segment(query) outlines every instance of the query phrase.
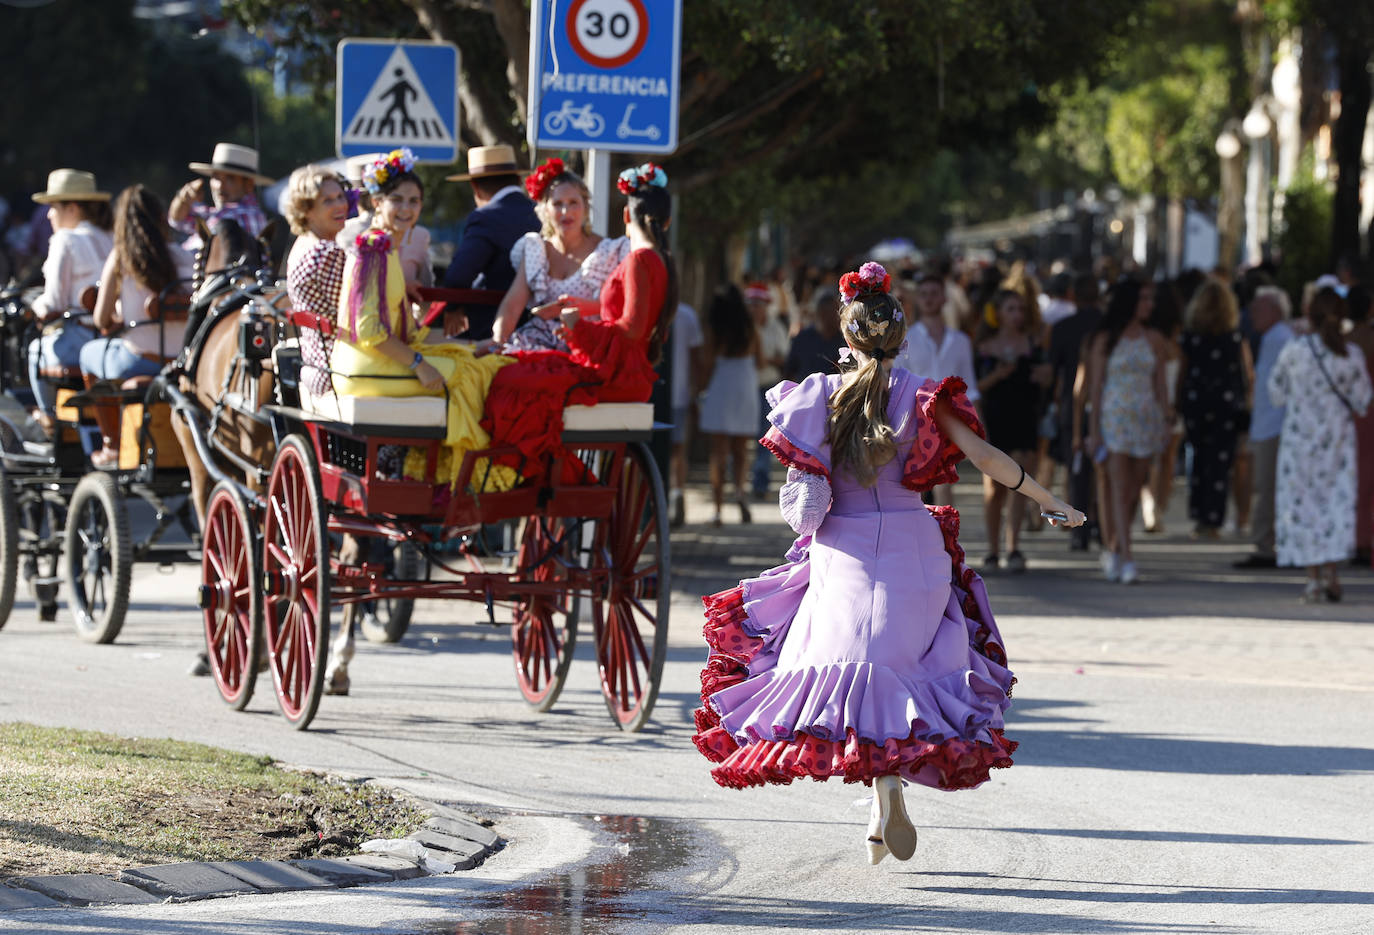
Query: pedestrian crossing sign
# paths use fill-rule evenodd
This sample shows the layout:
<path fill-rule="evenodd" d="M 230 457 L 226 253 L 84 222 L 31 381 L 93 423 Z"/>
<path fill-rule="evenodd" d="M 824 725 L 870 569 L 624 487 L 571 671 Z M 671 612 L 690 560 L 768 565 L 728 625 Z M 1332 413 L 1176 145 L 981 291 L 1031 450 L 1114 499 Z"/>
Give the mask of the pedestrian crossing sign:
<path fill-rule="evenodd" d="M 449 43 L 348 38 L 338 42 L 336 65 L 336 149 L 341 158 L 409 146 L 419 162 L 450 164 L 457 160 L 460 112 L 458 99 L 459 55 L 457 47 Z"/>

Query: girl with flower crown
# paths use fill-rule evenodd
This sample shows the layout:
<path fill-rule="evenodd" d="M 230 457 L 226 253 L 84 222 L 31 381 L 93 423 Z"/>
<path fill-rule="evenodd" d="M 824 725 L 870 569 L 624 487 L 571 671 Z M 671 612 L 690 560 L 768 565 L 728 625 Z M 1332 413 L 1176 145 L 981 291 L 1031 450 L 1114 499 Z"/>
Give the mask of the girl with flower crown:
<path fill-rule="evenodd" d="M 591 226 L 590 191 L 582 178 L 568 169 L 560 158 L 548 159 L 527 178 L 525 184 L 541 223 L 541 231 L 524 234 L 512 247 L 510 257 L 516 276 L 500 305 L 489 345 L 491 349 L 529 350 L 567 349 L 567 345 L 555 332 L 561 327 L 557 312 L 571 298 L 596 300 L 605 281 L 630 251 L 627 237 L 604 238 L 594 233 Z M 528 306 L 532 319 L 517 329 L 519 318 Z"/>
<path fill-rule="evenodd" d="M 415 158 L 405 147 L 378 158 L 364 170 L 363 181 L 375 204 L 371 228 L 358 236 L 344 265 L 338 321 L 338 335 L 331 353 L 329 369 L 334 391 L 342 395 L 379 396 L 448 395 L 447 444 L 439 459 L 438 480 L 448 482 L 456 479 L 464 452 L 488 447 L 490 439 L 479 423 L 487 390 L 495 373 L 511 360 L 498 356 L 476 357 L 468 348 L 458 344 L 426 343 L 428 329 L 415 325 L 406 295 L 406 284 L 398 247 L 418 219 L 423 203 L 423 184 L 413 170 Z M 486 476 L 488 489 L 507 489 L 518 480 L 513 471 L 474 472 L 474 477 Z M 406 455 L 405 476 L 423 477 L 424 450 L 414 449 Z"/>
<path fill-rule="evenodd" d="M 831 777 L 873 785 L 875 795 L 866 837 L 868 860 L 912 857 L 917 835 L 903 803 L 903 781 L 951 791 L 980 785 L 993 767 L 1009 767 L 1016 743 L 1003 737 L 1003 719 L 1013 681 L 981 579 L 966 563 L 957 539 L 959 514 L 951 507 L 925 507 L 920 493 L 958 478 L 954 467 L 964 456 L 987 475 L 1037 502 L 1059 525 L 1078 526 L 1085 516 L 1044 489 L 1005 453 L 987 443 L 962 379 L 925 380 L 893 365 L 906 331 L 904 311 L 889 293 L 890 278 L 879 264 L 869 263 L 840 279 L 847 372 L 782 382 L 768 392 L 770 429 L 761 441 L 789 470 L 780 497 L 783 516 L 800 536 L 783 565 L 705 599 L 710 656 L 701 677 L 703 706 L 696 712 L 696 745 L 710 761 L 715 782 L 733 788 Z"/>
<path fill-rule="evenodd" d="M 649 162 L 620 174 L 617 188 L 628 197 L 623 213 L 629 250 L 602 285 L 598 300 L 561 295 L 556 306 L 540 309 L 540 314 L 560 318 L 569 351 L 520 352 L 518 363 L 501 371 L 492 383 L 483 424 L 499 446 L 515 446 L 527 458 L 537 458 L 561 448 L 562 410 L 565 405 L 601 402 L 648 402 L 657 378 L 653 368 L 658 363 L 677 305 L 677 278 L 666 235 L 672 212 L 665 171 Z M 574 459 L 565 459 L 565 470 L 576 471 Z"/>

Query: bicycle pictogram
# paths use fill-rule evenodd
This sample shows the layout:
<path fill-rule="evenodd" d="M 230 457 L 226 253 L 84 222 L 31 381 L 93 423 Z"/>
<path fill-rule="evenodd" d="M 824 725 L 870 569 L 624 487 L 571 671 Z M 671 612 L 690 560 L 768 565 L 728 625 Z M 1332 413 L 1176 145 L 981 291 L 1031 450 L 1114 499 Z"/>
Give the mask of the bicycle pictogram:
<path fill-rule="evenodd" d="M 544 121 L 544 129 L 551 135 L 562 135 L 571 129 L 590 137 L 599 137 L 605 130 L 605 119 L 593 110 L 592 104 L 588 103 L 580 107 L 575 107 L 570 100 L 564 100 L 561 108 L 546 115 Z"/>

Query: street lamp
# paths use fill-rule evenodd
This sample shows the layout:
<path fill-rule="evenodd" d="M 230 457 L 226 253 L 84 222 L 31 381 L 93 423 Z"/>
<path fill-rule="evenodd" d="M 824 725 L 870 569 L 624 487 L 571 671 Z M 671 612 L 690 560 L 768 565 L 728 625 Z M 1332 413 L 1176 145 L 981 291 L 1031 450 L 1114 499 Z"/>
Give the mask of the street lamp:
<path fill-rule="evenodd" d="M 1240 140 L 1232 130 L 1228 128 L 1223 130 L 1217 138 L 1215 145 L 1215 151 L 1222 160 L 1229 160 L 1238 156 L 1241 152 L 1242 144 Z"/>
<path fill-rule="evenodd" d="M 1262 100 L 1256 100 L 1242 122 L 1241 130 L 1250 140 L 1259 140 L 1265 138 L 1270 134 L 1273 125 Z"/>

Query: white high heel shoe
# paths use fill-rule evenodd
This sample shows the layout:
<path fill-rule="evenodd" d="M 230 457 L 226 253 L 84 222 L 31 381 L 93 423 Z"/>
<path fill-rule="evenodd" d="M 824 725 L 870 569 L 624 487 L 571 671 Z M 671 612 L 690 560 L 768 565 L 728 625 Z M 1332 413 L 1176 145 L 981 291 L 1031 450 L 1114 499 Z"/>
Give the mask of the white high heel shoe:
<path fill-rule="evenodd" d="M 876 789 L 870 813 L 870 821 L 868 825 L 866 844 L 867 854 L 870 865 L 876 865 L 889 854 L 889 850 L 882 838 L 881 813 L 877 796 Z"/>
<path fill-rule="evenodd" d="M 873 785 L 879 808 L 881 833 L 884 845 L 897 860 L 908 860 L 913 856 L 917 843 L 917 832 L 906 811 L 903 796 L 901 779 L 894 775 L 884 775 L 875 779 Z"/>

